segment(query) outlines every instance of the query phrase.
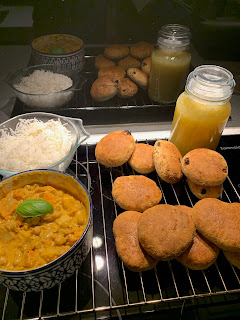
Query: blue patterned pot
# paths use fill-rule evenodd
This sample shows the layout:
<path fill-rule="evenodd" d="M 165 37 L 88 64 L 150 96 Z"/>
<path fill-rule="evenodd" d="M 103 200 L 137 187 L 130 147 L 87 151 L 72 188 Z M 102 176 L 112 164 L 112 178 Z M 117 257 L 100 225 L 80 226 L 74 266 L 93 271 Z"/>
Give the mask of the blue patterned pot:
<path fill-rule="evenodd" d="M 87 226 L 81 237 L 67 252 L 57 259 L 39 268 L 27 271 L 8 271 L 0 270 L 0 283 L 10 289 L 17 291 L 23 291 L 27 292 L 34 291 L 38 291 L 51 288 L 62 282 L 69 277 L 79 268 L 89 252 L 92 244 L 93 230 L 92 204 L 91 199 L 82 183 L 78 180 L 67 174 L 56 171 L 42 169 L 23 172 L 12 176 L 4 180 L 0 184 L 0 198 L 2 198 L 6 192 L 19 188 L 31 183 L 41 183 L 51 185 L 54 187 L 62 187 L 71 194 L 79 199 L 83 202 L 89 213 L 89 218 Z"/>
<path fill-rule="evenodd" d="M 60 67 L 66 67 L 72 69 L 76 71 L 82 71 L 84 67 L 85 61 L 85 47 L 83 41 L 79 38 L 69 35 L 62 35 L 55 34 L 51 35 L 48 35 L 37 38 L 33 40 L 32 45 L 32 53 L 31 62 L 33 65 L 46 64 L 54 64 Z M 74 51 L 70 53 L 62 54 L 51 54 L 43 53 L 36 49 L 39 42 L 40 43 L 46 43 L 49 41 L 53 41 L 52 37 L 66 37 L 66 39 L 72 39 L 75 41 L 79 41 L 80 45 L 81 46 L 79 50 Z"/>

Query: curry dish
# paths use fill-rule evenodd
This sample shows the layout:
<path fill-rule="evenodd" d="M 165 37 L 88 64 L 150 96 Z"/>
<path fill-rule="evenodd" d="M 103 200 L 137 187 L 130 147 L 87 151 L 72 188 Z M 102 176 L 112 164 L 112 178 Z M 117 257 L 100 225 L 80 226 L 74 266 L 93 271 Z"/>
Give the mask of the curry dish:
<path fill-rule="evenodd" d="M 28 270 L 40 267 L 58 258 L 71 248 L 74 244 L 81 236 L 86 227 L 89 218 L 85 207 L 83 203 L 64 191 L 58 190 L 51 186 L 44 186 L 37 184 L 23 187 L 9 192 L 5 197 L 0 200 L 0 269 L 14 271 Z M 20 203 L 28 199 L 43 199 L 52 204 L 54 208 L 54 212 L 38 217 L 28 218 L 24 218 L 14 212 Z"/>
<path fill-rule="evenodd" d="M 74 36 L 61 34 L 54 34 L 50 35 L 47 35 L 39 37 L 33 40 L 32 45 L 32 46 L 35 50 L 45 54 L 48 54 L 51 49 L 57 47 L 64 49 L 66 53 L 71 53 L 81 49 L 83 46 L 83 41 L 79 38 Z"/>

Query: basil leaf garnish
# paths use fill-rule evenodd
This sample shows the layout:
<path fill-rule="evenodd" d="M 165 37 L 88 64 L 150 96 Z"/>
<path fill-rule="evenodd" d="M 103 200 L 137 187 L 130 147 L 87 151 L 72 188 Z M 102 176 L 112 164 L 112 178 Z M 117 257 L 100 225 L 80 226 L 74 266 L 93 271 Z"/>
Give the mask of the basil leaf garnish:
<path fill-rule="evenodd" d="M 25 218 L 32 217 L 36 217 L 44 215 L 50 213 L 52 213 L 54 210 L 53 206 L 48 201 L 41 199 L 26 199 L 28 200 L 24 200 L 16 209 L 16 213 L 17 213 L 23 217 Z"/>

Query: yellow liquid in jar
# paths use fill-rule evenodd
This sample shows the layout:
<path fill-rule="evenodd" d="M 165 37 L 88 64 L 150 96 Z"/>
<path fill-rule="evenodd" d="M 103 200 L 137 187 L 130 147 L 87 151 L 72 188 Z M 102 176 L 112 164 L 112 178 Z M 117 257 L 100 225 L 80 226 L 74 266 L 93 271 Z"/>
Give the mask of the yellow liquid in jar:
<path fill-rule="evenodd" d="M 148 91 L 149 97 L 153 100 L 158 102 L 169 103 L 176 101 L 179 94 L 184 87 L 189 70 L 191 59 L 191 55 L 187 51 L 183 51 L 165 50 L 160 48 L 153 51 L 152 56 L 152 62 L 151 71 L 149 79 L 149 87 Z"/>
<path fill-rule="evenodd" d="M 183 156 L 189 151 L 193 149 L 203 147 L 215 150 L 228 119 L 231 112 L 231 106 L 229 101 L 221 104 L 206 104 L 189 97 L 187 93 L 183 92 L 179 97 L 176 104 L 170 136 L 170 141 L 176 145 Z"/>

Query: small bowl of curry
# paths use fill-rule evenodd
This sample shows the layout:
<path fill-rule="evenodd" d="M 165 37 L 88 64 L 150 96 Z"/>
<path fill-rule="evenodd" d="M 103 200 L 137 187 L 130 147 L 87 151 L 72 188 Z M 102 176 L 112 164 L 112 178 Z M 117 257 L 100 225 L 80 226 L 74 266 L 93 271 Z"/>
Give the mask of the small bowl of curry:
<path fill-rule="evenodd" d="M 83 40 L 75 36 L 66 34 L 51 34 L 38 37 L 33 40 L 31 45 L 32 49 L 32 57 L 31 61 L 33 65 L 46 64 L 54 64 L 60 67 L 60 66 L 67 67 L 76 71 L 82 71 L 84 67 L 85 61 L 85 48 Z"/>
<path fill-rule="evenodd" d="M 89 252 L 92 242 L 93 229 L 92 208 L 91 199 L 83 184 L 77 179 L 67 174 L 57 171 L 41 169 L 19 173 L 4 180 L 0 183 L 0 283 L 12 290 L 28 292 L 41 290 L 52 287 L 62 282 L 69 277 L 79 268 Z"/>

